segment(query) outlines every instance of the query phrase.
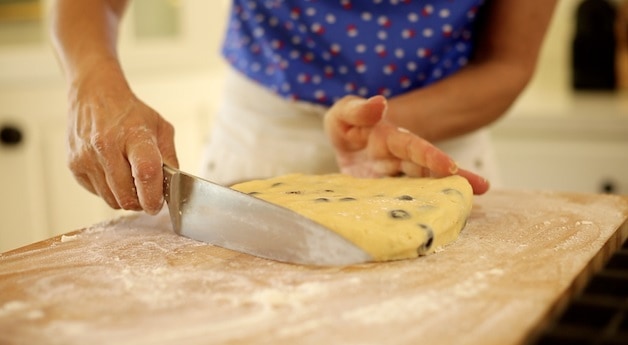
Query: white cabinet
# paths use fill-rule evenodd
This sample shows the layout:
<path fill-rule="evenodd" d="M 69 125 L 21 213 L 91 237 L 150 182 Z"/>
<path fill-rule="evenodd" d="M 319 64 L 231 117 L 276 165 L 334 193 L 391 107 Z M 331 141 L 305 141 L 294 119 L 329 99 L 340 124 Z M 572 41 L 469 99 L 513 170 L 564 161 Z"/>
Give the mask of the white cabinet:
<path fill-rule="evenodd" d="M 595 142 L 580 140 L 558 139 L 503 138 L 497 137 L 497 154 L 501 165 L 502 181 L 505 187 L 516 188 L 558 190 L 591 193 L 602 193 L 607 192 L 621 194 L 628 194 L 628 144 L 603 141 Z"/>
<path fill-rule="evenodd" d="M 41 154 L 41 143 L 36 122 L 11 116 L 7 109 L 3 109 L 0 119 L 0 126 L 6 135 L 8 130 L 18 131 L 23 138 L 18 142 L 5 141 L 0 147 L 0 250 L 14 247 L 43 237 L 46 230 L 45 203 L 42 197 L 43 182 L 41 178 L 42 164 L 39 158 Z"/>
<path fill-rule="evenodd" d="M 546 111 L 536 108 L 533 113 L 515 113 L 495 125 L 492 130 L 497 156 L 500 164 L 503 186 L 509 188 L 542 189 L 591 193 L 605 193 L 628 194 L 628 109 L 624 103 L 628 100 L 625 95 L 581 95 L 576 99 L 569 100 L 561 109 Z"/>
<path fill-rule="evenodd" d="M 51 87 L 37 88 L 29 87 L 24 89 L 16 88 L 0 91 L 0 104 L 3 104 L 0 125 L 6 127 L 11 126 L 22 134 L 21 142 L 14 144 L 3 144 L 0 148 L 0 187 L 2 191 L 0 202 L 0 252 L 47 238 L 55 234 L 81 228 L 93 223 L 97 220 L 113 216 L 114 212 L 106 208 L 99 199 L 79 187 L 66 167 L 64 91 L 59 88 Z"/>

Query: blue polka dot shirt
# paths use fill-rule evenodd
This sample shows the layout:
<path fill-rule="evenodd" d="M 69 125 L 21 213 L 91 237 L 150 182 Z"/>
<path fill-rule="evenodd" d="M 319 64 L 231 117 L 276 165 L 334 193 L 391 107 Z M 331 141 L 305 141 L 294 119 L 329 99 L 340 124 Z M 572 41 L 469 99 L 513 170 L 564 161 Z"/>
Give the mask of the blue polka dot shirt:
<path fill-rule="evenodd" d="M 234 0 L 223 48 L 223 55 L 235 69 L 285 98 L 329 105 L 344 96 L 350 94 L 366 97 L 375 95 L 394 96 L 431 84 L 454 73 L 467 64 L 473 51 L 476 19 L 484 0 L 239 0 Z"/>

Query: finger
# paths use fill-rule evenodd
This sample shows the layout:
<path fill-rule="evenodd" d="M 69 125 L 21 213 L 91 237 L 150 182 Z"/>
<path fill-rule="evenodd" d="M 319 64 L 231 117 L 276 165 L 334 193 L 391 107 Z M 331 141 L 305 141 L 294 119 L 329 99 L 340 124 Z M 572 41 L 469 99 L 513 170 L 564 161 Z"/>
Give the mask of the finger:
<path fill-rule="evenodd" d="M 134 183 L 134 180 L 131 174 L 131 167 L 127 160 L 120 154 L 115 160 L 107 165 L 106 174 L 106 179 L 111 191 L 121 208 L 127 210 L 132 210 L 137 211 L 142 210 Z"/>
<path fill-rule="evenodd" d="M 89 181 L 98 195 L 113 209 L 119 209 L 121 208 L 117 201 L 108 184 L 107 185 L 105 174 L 100 170 L 93 170 L 88 176 Z"/>
<path fill-rule="evenodd" d="M 482 177 L 476 174 L 464 169 L 459 169 L 457 174 L 467 179 L 472 187 L 474 194 L 479 195 L 486 193 L 490 189 L 490 185 L 489 181 Z"/>
<path fill-rule="evenodd" d="M 430 177 L 431 173 L 429 169 L 423 166 L 418 165 L 410 161 L 402 161 L 400 164 L 400 170 L 405 176 L 414 177 Z"/>
<path fill-rule="evenodd" d="M 386 99 L 381 96 L 376 96 L 367 100 L 353 96 L 347 96 L 333 106 L 327 113 L 325 117 L 325 129 L 332 142 L 337 149 L 344 151 L 354 151 L 362 149 L 366 146 L 367 141 L 372 128 L 382 117 L 386 108 Z"/>
<path fill-rule="evenodd" d="M 139 135 L 135 141 L 128 143 L 127 153 L 136 190 L 140 205 L 148 214 L 156 214 L 160 210 L 163 203 L 163 181 L 162 158 L 154 138 L 145 132 L 143 135 Z"/>
<path fill-rule="evenodd" d="M 127 160 L 123 155 L 120 146 L 119 138 L 114 135 L 96 135 L 91 138 L 91 146 L 100 165 L 102 173 L 102 178 L 106 183 L 109 194 L 113 195 L 119 208 L 127 210 L 142 210 L 136 193 L 133 179 L 131 175 L 130 166 Z M 104 192 L 104 186 L 100 186 L 100 192 Z"/>
<path fill-rule="evenodd" d="M 391 131 L 386 137 L 388 149 L 392 155 L 403 161 L 409 161 L 419 166 L 427 168 L 431 171 L 430 175 L 445 176 L 456 173 L 458 169 L 456 163 L 445 153 L 427 141 L 415 135 L 404 129 L 400 128 L 395 131 Z"/>
<path fill-rule="evenodd" d="M 75 179 L 77 180 L 80 185 L 93 194 L 98 195 L 98 194 L 86 174 L 74 174 Z"/>
<path fill-rule="evenodd" d="M 449 176 L 455 174 L 459 175 L 468 180 L 472 187 L 475 194 L 479 195 L 485 193 L 491 187 L 488 181 L 482 177 L 467 170 L 459 169 L 456 163 L 445 153 L 429 143 L 425 142 L 432 147 L 426 147 L 425 149 L 414 152 L 412 152 L 413 148 L 418 149 L 418 145 L 414 145 L 410 144 L 409 154 L 408 155 L 413 163 L 418 164 L 424 160 L 422 176 L 441 177 Z M 412 141 L 416 141 L 415 137 Z M 423 155 L 423 158 L 419 158 Z"/>
<path fill-rule="evenodd" d="M 382 159 L 380 160 L 375 160 L 371 165 L 372 172 L 373 176 L 363 176 L 366 177 L 377 177 L 398 176 L 401 170 L 400 165 L 400 161 L 396 159 Z"/>
<path fill-rule="evenodd" d="M 340 108 L 340 110 L 337 115 L 337 120 L 352 126 L 361 127 L 370 127 L 377 123 L 382 118 L 387 106 L 387 101 L 385 97 L 379 95 L 366 99 L 354 97 L 346 99 L 345 103 Z"/>
<path fill-rule="evenodd" d="M 69 166 L 79 184 L 85 188 L 90 192 L 101 197 L 112 209 L 120 209 L 120 206 L 108 185 L 107 180 L 101 166 L 97 160 L 90 161 L 89 164 L 82 160 L 71 156 Z"/>

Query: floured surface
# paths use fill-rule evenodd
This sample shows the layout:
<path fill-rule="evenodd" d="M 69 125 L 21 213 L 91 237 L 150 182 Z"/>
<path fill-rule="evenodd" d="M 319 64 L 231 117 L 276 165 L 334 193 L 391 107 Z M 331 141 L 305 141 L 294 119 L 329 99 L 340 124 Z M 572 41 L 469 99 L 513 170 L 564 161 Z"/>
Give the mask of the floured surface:
<path fill-rule="evenodd" d="M 0 255 L 0 344 L 249 344 L 253 343 L 288 344 L 350 343 L 357 344 L 516 344 L 526 338 L 560 299 L 569 293 L 571 285 L 619 244 L 628 232 L 626 225 L 618 230 L 628 216 L 628 201 L 621 197 L 498 191 L 477 198 L 469 223 L 456 242 L 443 251 L 417 259 L 340 268 L 311 268 L 273 262 L 200 243 L 173 234 L 166 216 L 125 218 Z"/>
<path fill-rule="evenodd" d="M 437 179 L 427 178 L 357 178 L 342 174 L 309 175 L 299 174 L 291 174 L 268 179 L 251 181 L 235 185 L 232 188 L 292 210 L 329 228 L 370 254 L 374 261 L 386 261 L 413 258 L 433 252 L 437 248 L 447 245 L 455 240 L 464 226 L 471 212 L 473 193 L 469 182 L 461 176 L 451 176 Z"/>

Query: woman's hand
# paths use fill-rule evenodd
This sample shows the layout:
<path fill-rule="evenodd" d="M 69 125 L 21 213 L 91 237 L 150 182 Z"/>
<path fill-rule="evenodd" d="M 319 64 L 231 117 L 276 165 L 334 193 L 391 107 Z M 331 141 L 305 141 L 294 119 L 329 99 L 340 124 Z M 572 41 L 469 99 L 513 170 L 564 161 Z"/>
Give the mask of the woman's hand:
<path fill-rule="evenodd" d="M 151 214 L 158 213 L 163 203 L 163 163 L 178 167 L 174 146 L 174 128 L 152 109 L 136 98 L 129 88 L 118 59 L 116 49 L 119 24 L 129 0 L 101 0 L 83 1 L 59 0 L 54 2 L 51 13 L 52 32 L 54 47 L 70 85 L 68 141 L 69 145 L 69 166 L 79 183 L 91 192 L 101 196 L 113 209 L 144 210 Z"/>
<path fill-rule="evenodd" d="M 136 98 L 124 83 L 112 83 L 106 86 L 107 78 L 100 78 L 97 83 L 88 81 L 73 89 L 70 98 L 70 120 L 68 132 L 69 144 L 69 167 L 81 185 L 91 192 L 100 196 L 114 209 L 143 210 L 150 214 L 155 214 L 161 209 L 163 202 L 163 163 L 178 167 L 174 146 L 174 130 L 172 125 L 166 121 L 155 111 Z"/>
<path fill-rule="evenodd" d="M 430 143 L 406 130 L 398 127 L 386 120 L 384 115 L 386 111 L 387 101 L 383 96 L 375 96 L 366 100 L 355 96 L 346 96 L 334 104 L 325 115 L 325 129 L 335 149 L 340 171 L 358 177 L 379 177 L 405 175 L 415 177 L 443 177 L 455 174 L 463 176 L 470 182 L 475 194 L 483 194 L 488 190 L 489 184 L 485 179 L 473 173 L 459 168 L 450 157 Z"/>

